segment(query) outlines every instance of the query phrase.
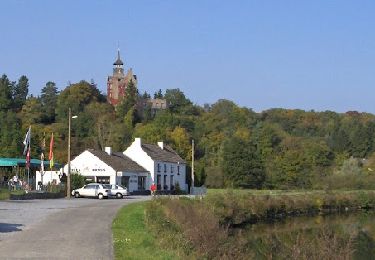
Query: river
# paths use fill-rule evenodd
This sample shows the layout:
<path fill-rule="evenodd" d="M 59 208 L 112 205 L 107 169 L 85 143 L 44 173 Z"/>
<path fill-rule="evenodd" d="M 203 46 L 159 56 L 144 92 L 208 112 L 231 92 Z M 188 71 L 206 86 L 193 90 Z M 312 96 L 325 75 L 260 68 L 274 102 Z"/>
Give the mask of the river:
<path fill-rule="evenodd" d="M 260 223 L 249 225 L 243 228 L 234 230 L 231 236 L 231 241 L 238 249 L 242 251 L 241 255 L 245 258 L 262 259 L 375 259 L 375 212 L 360 212 L 358 213 L 350 213 L 308 217 L 297 217 L 289 218 L 271 223 Z"/>

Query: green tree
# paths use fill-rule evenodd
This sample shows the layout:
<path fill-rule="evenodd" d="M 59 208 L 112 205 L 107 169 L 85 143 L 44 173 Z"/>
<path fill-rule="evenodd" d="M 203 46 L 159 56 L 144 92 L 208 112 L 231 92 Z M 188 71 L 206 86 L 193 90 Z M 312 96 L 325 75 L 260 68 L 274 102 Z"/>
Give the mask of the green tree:
<path fill-rule="evenodd" d="M 132 109 L 136 109 L 136 107 L 138 100 L 138 91 L 135 85 L 132 80 L 130 80 L 125 91 L 125 95 L 120 103 L 116 108 L 117 113 L 119 118 L 124 118 L 127 113 Z"/>
<path fill-rule="evenodd" d="M 51 123 L 55 121 L 55 109 L 57 104 L 58 92 L 56 85 L 54 82 L 50 81 L 46 83 L 45 87 L 42 88 L 41 93 L 41 97 L 40 97 L 43 109 L 44 118 L 44 122 L 47 123 Z"/>
<path fill-rule="evenodd" d="M 241 139 L 236 137 L 232 137 L 224 143 L 223 154 L 223 168 L 225 184 L 230 187 L 262 188 L 265 178 L 264 166 L 259 155 L 255 144 Z"/>
<path fill-rule="evenodd" d="M 13 85 L 13 89 L 12 93 L 13 99 L 14 105 L 13 103 L 14 108 L 16 111 L 20 111 L 25 103 L 29 88 L 29 85 L 28 78 L 24 75 L 20 77 L 17 84 Z"/>
<path fill-rule="evenodd" d="M 83 111 L 85 107 L 92 102 L 105 102 L 105 98 L 96 87 L 96 86 L 89 83 L 85 81 L 81 81 L 78 83 L 72 84 L 63 90 L 58 97 L 57 102 L 56 108 L 56 112 L 58 120 L 63 121 L 67 120 L 68 115 L 68 111 L 70 107 L 73 114 L 78 114 Z"/>
<path fill-rule="evenodd" d="M 2 111 L 6 111 L 10 109 L 12 107 L 13 103 L 12 90 L 14 86 L 15 83 L 10 81 L 6 75 L 4 74 L 3 74 L 0 80 L 0 110 Z"/>
<path fill-rule="evenodd" d="M 160 99 L 163 99 L 163 94 L 161 89 L 159 89 L 157 93 L 156 91 L 154 94 L 154 99 L 158 99 L 156 98 Z"/>

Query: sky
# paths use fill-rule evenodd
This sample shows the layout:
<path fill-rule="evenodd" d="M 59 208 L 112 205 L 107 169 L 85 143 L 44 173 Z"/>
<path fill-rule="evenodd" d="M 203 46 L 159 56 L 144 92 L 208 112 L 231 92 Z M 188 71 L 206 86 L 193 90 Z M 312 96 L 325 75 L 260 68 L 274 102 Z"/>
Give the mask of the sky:
<path fill-rule="evenodd" d="M 111 74 L 118 46 L 126 69 L 131 68 L 138 78 L 138 88 L 141 93 L 146 91 L 152 94 L 159 89 L 179 88 L 195 104 L 215 103 L 218 99 L 227 99 L 258 112 L 272 108 L 281 108 L 343 112 L 354 110 L 375 114 L 375 0 L 341 0 L 290 1 L 270 0 L 221 1 L 215 0 L 133 0 L 115 1 L 93 0 L 88 1 L 68 0 L 63 1 L 51 0 L 2 0 L 0 4 L 0 74 L 5 74 L 13 81 L 26 74 L 30 81 L 29 93 L 37 96 L 48 81 L 54 81 L 61 91 L 70 83 L 75 83 L 81 80 L 94 81 L 105 95 L 107 77 Z"/>

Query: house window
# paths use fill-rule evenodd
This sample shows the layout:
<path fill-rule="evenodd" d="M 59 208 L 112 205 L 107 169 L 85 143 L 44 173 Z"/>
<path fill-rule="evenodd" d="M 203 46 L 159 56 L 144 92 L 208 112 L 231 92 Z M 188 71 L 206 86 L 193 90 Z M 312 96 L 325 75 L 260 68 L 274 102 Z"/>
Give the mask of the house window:
<path fill-rule="evenodd" d="M 157 176 L 157 190 L 161 190 L 161 176 L 159 173 Z"/>
<path fill-rule="evenodd" d="M 158 162 L 157 167 L 157 172 L 160 172 L 160 164 Z"/>
<path fill-rule="evenodd" d="M 164 184 L 163 188 L 164 190 L 168 190 L 167 179 L 167 175 L 164 175 L 164 180 L 163 184 Z"/>
<path fill-rule="evenodd" d="M 167 167 L 165 163 L 164 165 L 164 171 L 166 174 L 167 171 Z"/>
<path fill-rule="evenodd" d="M 138 179 L 138 190 L 145 190 L 146 178 L 145 176 L 139 176 Z"/>
<path fill-rule="evenodd" d="M 180 166 L 177 166 L 177 174 L 180 175 Z"/>
<path fill-rule="evenodd" d="M 109 184 L 110 182 L 110 177 L 108 176 L 97 176 L 97 183 L 104 184 Z"/>
<path fill-rule="evenodd" d="M 174 171 L 174 167 L 175 166 L 171 165 L 171 173 L 175 172 Z"/>

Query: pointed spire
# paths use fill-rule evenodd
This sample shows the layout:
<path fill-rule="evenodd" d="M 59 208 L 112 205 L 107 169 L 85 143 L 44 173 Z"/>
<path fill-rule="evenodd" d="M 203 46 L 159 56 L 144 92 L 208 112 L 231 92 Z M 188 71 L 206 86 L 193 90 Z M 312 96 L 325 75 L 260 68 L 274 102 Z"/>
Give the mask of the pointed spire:
<path fill-rule="evenodd" d="M 123 63 L 120 57 L 120 50 L 118 47 L 117 55 L 117 59 L 113 64 L 113 65 L 122 66 L 123 64 Z"/>

